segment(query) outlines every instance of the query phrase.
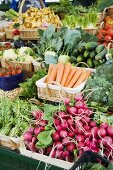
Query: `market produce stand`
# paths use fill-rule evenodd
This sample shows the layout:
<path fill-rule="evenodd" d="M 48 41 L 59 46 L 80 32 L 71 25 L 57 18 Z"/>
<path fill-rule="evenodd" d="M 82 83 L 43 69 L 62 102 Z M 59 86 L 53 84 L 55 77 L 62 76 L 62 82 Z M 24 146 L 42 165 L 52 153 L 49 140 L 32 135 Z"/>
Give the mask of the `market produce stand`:
<path fill-rule="evenodd" d="M 111 0 L 99 1 L 95 3 L 95 6 L 86 7 L 80 6 L 75 6 L 68 0 L 64 1 L 45 7 L 41 0 L 42 7 L 41 9 L 34 7 L 30 7 L 25 13 L 21 13 L 26 0 L 22 0 L 20 6 L 19 12 L 10 9 L 4 13 L 0 12 L 0 30 L 1 34 L 0 53 L 0 170 L 48 170 L 61 170 L 65 169 L 70 170 L 84 170 L 91 169 L 96 170 L 99 168 L 106 170 L 113 170 L 113 78 L 113 3 Z"/>

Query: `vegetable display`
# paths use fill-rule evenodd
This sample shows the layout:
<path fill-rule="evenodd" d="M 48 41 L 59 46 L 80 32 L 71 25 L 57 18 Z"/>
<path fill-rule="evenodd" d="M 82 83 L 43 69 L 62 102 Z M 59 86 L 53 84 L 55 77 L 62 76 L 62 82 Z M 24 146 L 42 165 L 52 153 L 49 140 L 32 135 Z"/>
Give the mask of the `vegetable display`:
<path fill-rule="evenodd" d="M 20 66 L 16 67 L 2 68 L 0 70 L 0 77 L 6 77 L 16 75 L 16 74 L 20 74 L 22 72 L 20 67 L 18 67 Z"/>
<path fill-rule="evenodd" d="M 83 68 L 72 67 L 71 63 L 67 63 L 64 65 L 63 63 L 59 63 L 56 65 L 50 64 L 49 67 L 47 78 L 46 77 L 45 83 L 51 82 L 54 81 L 59 84 L 61 84 L 61 86 L 71 88 L 75 88 L 87 80 L 88 77 L 90 76 L 91 72 L 90 70 L 87 70 Z"/>

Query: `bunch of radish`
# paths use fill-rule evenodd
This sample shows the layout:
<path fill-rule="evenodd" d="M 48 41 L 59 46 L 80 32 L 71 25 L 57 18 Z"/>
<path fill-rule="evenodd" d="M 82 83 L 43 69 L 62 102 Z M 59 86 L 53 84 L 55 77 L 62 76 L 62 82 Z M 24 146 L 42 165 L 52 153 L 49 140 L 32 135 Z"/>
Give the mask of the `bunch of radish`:
<path fill-rule="evenodd" d="M 75 98 L 75 101 L 73 101 L 73 106 L 69 99 L 65 99 L 64 103 L 66 108 L 66 111 L 58 111 L 53 114 L 53 126 L 55 130 L 55 132 L 51 135 L 52 139 L 52 141 L 51 145 L 43 149 L 40 149 L 36 147 L 37 137 L 37 135 L 41 132 L 45 130 L 45 126 L 49 123 L 47 121 L 43 120 L 43 115 L 44 113 L 40 111 L 34 112 L 33 111 L 33 115 L 36 120 L 34 126 L 29 128 L 28 130 L 24 135 L 24 140 L 26 145 L 29 150 L 36 152 L 42 153 L 49 156 L 49 155 L 53 158 L 57 158 L 63 160 L 70 161 L 68 162 L 73 162 L 77 156 L 78 157 L 80 157 L 83 152 L 89 150 L 94 151 L 92 152 L 100 153 L 101 155 L 106 157 L 107 159 L 112 160 L 113 152 L 113 126 L 108 126 L 108 124 L 106 123 L 101 123 L 98 127 L 96 123 L 96 122 L 93 121 L 93 110 L 89 109 L 86 103 L 81 94 L 77 94 Z M 76 152 L 76 156 L 75 155 Z"/>

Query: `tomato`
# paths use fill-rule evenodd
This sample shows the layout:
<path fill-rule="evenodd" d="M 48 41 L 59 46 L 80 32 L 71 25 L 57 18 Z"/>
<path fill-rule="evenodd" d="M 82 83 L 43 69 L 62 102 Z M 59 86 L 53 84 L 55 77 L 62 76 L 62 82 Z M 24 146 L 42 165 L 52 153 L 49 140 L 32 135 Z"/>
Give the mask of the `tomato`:
<path fill-rule="evenodd" d="M 102 40 L 103 38 L 102 34 L 99 33 L 97 36 L 98 40 Z"/>
<path fill-rule="evenodd" d="M 100 31 L 99 31 L 102 35 L 106 35 L 106 31 L 104 29 L 100 29 Z"/>
<path fill-rule="evenodd" d="M 112 39 L 113 38 L 109 35 L 106 35 L 104 38 L 104 39 L 106 42 L 110 42 Z"/>
<path fill-rule="evenodd" d="M 104 27 L 106 31 L 113 28 L 113 26 L 108 24 L 105 24 L 105 27 Z"/>
<path fill-rule="evenodd" d="M 107 34 L 111 36 L 113 36 L 113 29 L 109 29 L 108 31 L 107 29 Z"/>

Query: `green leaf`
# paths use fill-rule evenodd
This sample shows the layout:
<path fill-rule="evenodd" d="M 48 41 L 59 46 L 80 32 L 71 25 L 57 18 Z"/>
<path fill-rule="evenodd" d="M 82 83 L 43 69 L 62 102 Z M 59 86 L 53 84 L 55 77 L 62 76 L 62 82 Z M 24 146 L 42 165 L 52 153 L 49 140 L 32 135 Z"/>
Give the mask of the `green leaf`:
<path fill-rule="evenodd" d="M 55 32 L 55 27 L 52 25 L 50 26 L 44 31 L 43 36 L 43 37 L 47 39 L 47 40 L 51 38 Z"/>

